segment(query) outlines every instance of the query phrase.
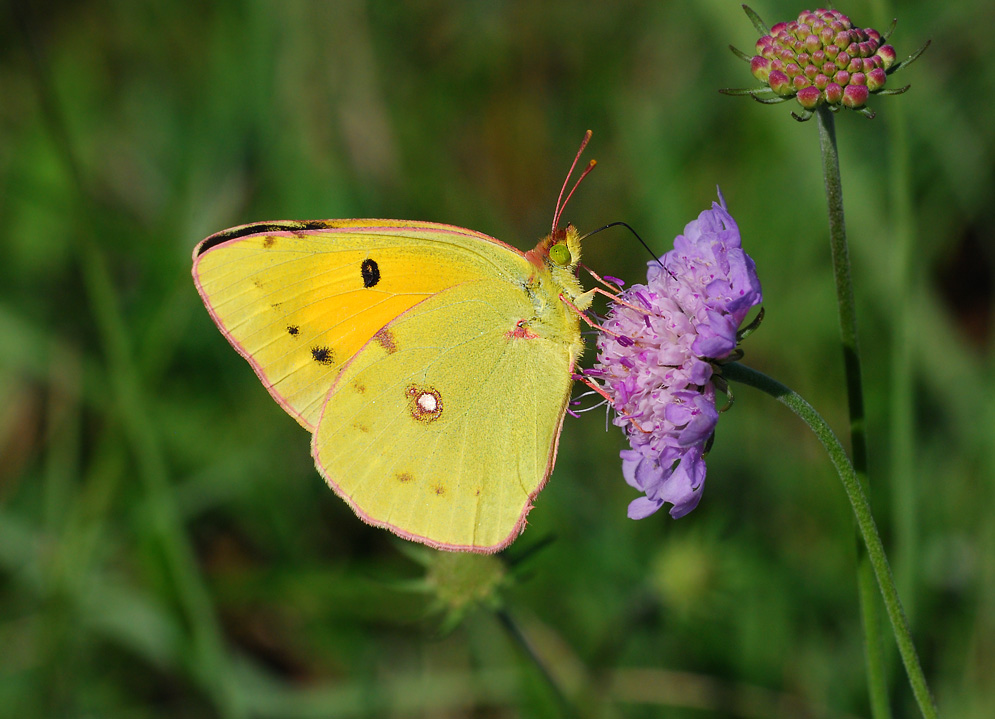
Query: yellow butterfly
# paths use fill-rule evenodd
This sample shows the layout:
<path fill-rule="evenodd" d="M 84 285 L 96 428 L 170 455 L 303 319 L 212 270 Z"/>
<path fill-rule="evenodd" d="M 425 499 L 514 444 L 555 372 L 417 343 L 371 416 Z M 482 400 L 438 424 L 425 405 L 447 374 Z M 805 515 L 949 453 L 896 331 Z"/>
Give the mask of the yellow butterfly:
<path fill-rule="evenodd" d="M 526 254 L 482 233 L 437 223 L 372 219 L 262 222 L 230 228 L 206 238 L 194 248 L 192 278 L 211 316 L 234 348 L 248 361 L 274 399 L 312 434 L 312 452 L 318 471 L 362 520 L 437 549 L 494 553 L 511 543 L 522 531 L 526 516 L 553 468 L 575 366 L 583 350 L 578 315 L 590 306 L 593 291 L 585 294 L 576 276 L 581 240 L 575 228 L 557 229 L 564 202 L 558 200 L 551 233 Z M 591 135 L 587 132 L 571 172 Z"/>

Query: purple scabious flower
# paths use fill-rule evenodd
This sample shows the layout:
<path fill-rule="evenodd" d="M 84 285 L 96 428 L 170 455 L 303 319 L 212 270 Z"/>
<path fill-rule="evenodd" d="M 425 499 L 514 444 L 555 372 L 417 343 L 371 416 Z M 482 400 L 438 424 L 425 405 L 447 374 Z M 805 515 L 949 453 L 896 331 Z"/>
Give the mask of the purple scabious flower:
<path fill-rule="evenodd" d="M 647 517 L 669 502 L 671 517 L 678 518 L 692 511 L 700 501 L 706 472 L 704 456 L 718 419 L 713 363 L 726 359 L 737 347 L 739 326 L 751 308 L 763 300 L 754 262 L 741 248 L 739 230 L 719 193 L 719 202 L 700 214 L 674 241 L 674 249 L 649 264 L 646 285 L 634 285 L 620 294 L 612 306 L 597 341 L 598 357 L 590 376 L 600 380 L 615 409 L 614 423 L 625 430 L 631 449 L 621 451 L 623 475 L 628 484 L 646 494 L 629 504 L 628 515 L 632 520 Z"/>

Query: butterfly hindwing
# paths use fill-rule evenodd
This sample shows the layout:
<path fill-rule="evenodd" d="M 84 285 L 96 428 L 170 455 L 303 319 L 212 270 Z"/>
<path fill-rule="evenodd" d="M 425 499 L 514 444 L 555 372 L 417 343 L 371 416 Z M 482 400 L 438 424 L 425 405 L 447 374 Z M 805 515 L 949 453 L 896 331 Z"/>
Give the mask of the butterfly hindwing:
<path fill-rule="evenodd" d="M 574 357 L 571 343 L 541 334 L 540 323 L 529 323 L 535 315 L 535 301 L 523 288 L 499 279 L 466 282 L 423 300 L 384 326 L 344 367 L 326 401 L 312 444 L 317 467 L 329 483 L 366 521 L 439 548 L 496 551 L 517 537 L 533 499 L 551 471 L 568 394 Z"/>

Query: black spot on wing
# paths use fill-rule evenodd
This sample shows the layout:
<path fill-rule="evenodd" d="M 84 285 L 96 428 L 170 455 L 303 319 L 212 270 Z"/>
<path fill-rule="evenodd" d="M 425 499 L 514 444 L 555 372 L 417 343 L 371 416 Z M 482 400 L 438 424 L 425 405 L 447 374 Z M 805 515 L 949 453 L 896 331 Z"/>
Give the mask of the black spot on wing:
<path fill-rule="evenodd" d="M 295 232 L 307 230 L 324 229 L 331 226 L 329 222 L 324 220 L 306 220 L 302 221 L 262 222 L 226 229 L 211 236 L 201 242 L 197 249 L 198 256 L 218 245 L 233 239 L 256 234 L 263 234 L 271 232 Z"/>
<path fill-rule="evenodd" d="M 295 325 L 290 325 L 286 328 L 289 335 L 293 336 L 297 336 L 299 333 L 299 326 Z"/>
<path fill-rule="evenodd" d="M 370 288 L 378 284 L 381 278 L 380 270 L 378 265 L 373 259 L 367 258 L 361 263 L 361 272 L 364 288 Z"/>
<path fill-rule="evenodd" d="M 318 363 L 324 365 L 329 365 L 333 364 L 333 354 L 331 349 L 327 347 L 312 347 L 311 350 L 312 358 Z"/>

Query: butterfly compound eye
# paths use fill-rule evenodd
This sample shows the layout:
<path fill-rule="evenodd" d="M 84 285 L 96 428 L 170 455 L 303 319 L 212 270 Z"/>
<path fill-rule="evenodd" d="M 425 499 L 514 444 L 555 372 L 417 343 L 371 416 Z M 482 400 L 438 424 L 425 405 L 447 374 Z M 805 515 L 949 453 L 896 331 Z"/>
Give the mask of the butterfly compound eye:
<path fill-rule="evenodd" d="M 563 266 L 569 265 L 571 260 L 571 253 L 568 247 L 563 243 L 552 245 L 549 250 L 549 257 L 556 265 Z"/>

